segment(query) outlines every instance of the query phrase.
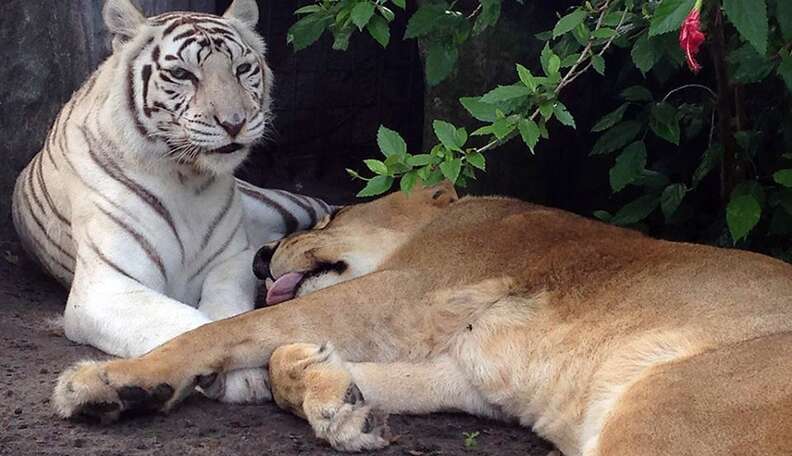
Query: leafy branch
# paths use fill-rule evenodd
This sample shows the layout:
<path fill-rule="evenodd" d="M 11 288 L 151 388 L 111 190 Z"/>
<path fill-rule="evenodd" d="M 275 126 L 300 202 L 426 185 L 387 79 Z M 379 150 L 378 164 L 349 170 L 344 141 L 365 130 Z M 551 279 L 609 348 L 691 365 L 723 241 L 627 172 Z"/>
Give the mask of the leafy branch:
<path fill-rule="evenodd" d="M 498 147 L 519 136 L 533 153 L 541 137 L 550 137 L 546 124 L 553 119 L 568 127 L 576 128 L 574 117 L 559 99 L 561 91 L 584 73 L 592 69 L 603 75 L 605 71 L 604 54 L 612 45 L 629 14 L 629 7 L 619 12 L 617 21 L 609 27 L 605 27 L 605 20 L 611 13 L 611 0 L 605 0 L 596 8 L 578 8 L 562 18 L 551 34 L 556 38 L 562 38 L 576 30 L 580 52 L 560 56 L 547 44 L 541 54 L 540 64 L 544 75 L 536 76 L 525 66 L 517 64 L 516 70 L 519 81 L 511 85 L 497 87 L 481 97 L 468 97 L 460 99 L 461 104 L 476 119 L 490 123 L 469 134 L 465 129 L 441 120 L 434 120 L 433 127 L 438 143 L 427 154 L 409 155 L 401 148 L 387 148 L 397 140 L 379 146 L 386 160 L 367 160 L 365 164 L 375 177 L 367 178 L 354 171 L 348 170 L 354 177 L 366 180 L 367 184 L 358 196 L 373 196 L 386 192 L 400 178 L 400 189 L 408 192 L 417 181 L 431 185 L 443 179 L 447 179 L 459 186 L 465 186 L 469 179 L 475 179 L 476 170 L 486 170 L 485 153 Z M 481 146 L 468 146 L 470 136 L 490 136 L 489 140 Z M 382 127 L 377 138 L 399 134 Z M 562 72 L 563 58 L 569 62 L 567 70 Z M 590 30 L 586 25 L 587 19 L 594 24 Z M 399 135 L 398 144 L 405 143 Z"/>

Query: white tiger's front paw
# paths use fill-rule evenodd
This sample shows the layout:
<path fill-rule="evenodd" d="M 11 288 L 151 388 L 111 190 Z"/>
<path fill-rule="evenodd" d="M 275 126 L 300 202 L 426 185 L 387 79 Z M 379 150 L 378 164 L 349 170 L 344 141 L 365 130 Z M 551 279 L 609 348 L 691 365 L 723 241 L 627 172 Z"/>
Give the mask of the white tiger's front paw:
<path fill-rule="evenodd" d="M 259 403 L 272 400 L 267 370 L 262 368 L 253 368 L 251 369 L 242 369 L 229 372 L 222 375 L 218 375 L 210 385 L 200 387 L 200 389 L 207 397 L 227 403 Z"/>

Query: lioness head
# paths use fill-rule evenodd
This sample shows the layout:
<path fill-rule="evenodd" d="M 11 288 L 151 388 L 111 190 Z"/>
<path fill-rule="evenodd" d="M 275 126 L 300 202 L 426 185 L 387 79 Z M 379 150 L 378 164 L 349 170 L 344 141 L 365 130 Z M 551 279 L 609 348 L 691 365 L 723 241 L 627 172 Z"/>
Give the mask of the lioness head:
<path fill-rule="evenodd" d="M 116 72 L 119 84 L 118 103 L 144 141 L 179 163 L 191 165 L 198 170 L 225 174 L 232 171 L 247 157 L 249 146 L 262 137 L 270 119 L 270 91 L 273 84 L 272 74 L 264 59 L 265 48 L 262 38 L 253 30 L 258 21 L 259 12 L 256 0 L 235 0 L 223 17 L 208 14 L 181 12 L 166 13 L 147 19 L 132 0 L 107 0 L 103 13 L 106 24 L 113 36 L 113 46 L 118 65 Z"/>
<path fill-rule="evenodd" d="M 372 272 L 419 229 L 434 218 L 439 212 L 458 199 L 453 186 L 446 182 L 437 186 L 415 189 L 408 195 L 399 191 L 374 201 L 342 208 L 331 217 L 327 216 L 316 225 L 313 230 L 296 234 L 266 246 L 259 250 L 254 263 L 254 271 L 260 279 L 273 278 L 274 282 L 268 287 L 267 304 L 272 305 Z"/>

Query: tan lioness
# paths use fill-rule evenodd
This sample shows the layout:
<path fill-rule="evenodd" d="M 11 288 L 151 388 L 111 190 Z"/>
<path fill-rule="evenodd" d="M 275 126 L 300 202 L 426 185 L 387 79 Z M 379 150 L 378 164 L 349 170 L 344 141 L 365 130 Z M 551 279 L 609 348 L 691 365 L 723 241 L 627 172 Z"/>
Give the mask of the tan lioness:
<path fill-rule="evenodd" d="M 473 414 L 519 421 L 555 444 L 566 455 L 776 455 L 792 453 L 792 266 L 754 253 L 654 240 L 638 233 L 559 211 L 506 198 L 457 198 L 452 188 L 444 184 L 345 208 L 312 231 L 292 236 L 259 254 L 258 270 L 276 278 L 269 292 L 271 302 L 298 295 L 294 300 L 200 327 L 138 358 L 78 364 L 61 375 L 53 400 L 62 417 L 87 414 L 111 421 L 127 410 L 169 410 L 196 387 L 221 390 L 226 372 L 269 364 L 273 394 L 278 404 L 308 419 L 317 435 L 342 451 L 378 448 L 389 444 L 385 414 L 461 410 Z"/>

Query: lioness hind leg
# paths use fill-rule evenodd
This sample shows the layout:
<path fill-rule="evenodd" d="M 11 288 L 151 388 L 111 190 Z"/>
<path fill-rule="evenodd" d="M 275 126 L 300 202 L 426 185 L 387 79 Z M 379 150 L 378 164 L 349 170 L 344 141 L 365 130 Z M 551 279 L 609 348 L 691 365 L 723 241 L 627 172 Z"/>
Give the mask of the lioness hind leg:
<path fill-rule="evenodd" d="M 277 348 L 270 360 L 270 377 L 272 381 L 273 398 L 280 407 L 307 419 L 318 437 L 329 442 L 335 449 L 343 451 L 358 451 L 382 448 L 390 443 L 386 414 L 372 407 L 367 403 L 344 363 L 331 345 L 293 344 Z"/>
<path fill-rule="evenodd" d="M 693 456 L 774 456 L 789 455 L 792 448 L 792 372 L 789 362 L 789 348 L 792 344 L 792 332 L 757 338 L 708 351 L 687 359 L 659 366 L 649 375 L 628 390 L 611 413 L 600 435 L 598 448 L 588 454 L 599 456 L 617 455 L 632 456 L 688 455 Z"/>

